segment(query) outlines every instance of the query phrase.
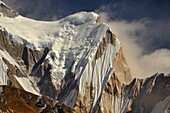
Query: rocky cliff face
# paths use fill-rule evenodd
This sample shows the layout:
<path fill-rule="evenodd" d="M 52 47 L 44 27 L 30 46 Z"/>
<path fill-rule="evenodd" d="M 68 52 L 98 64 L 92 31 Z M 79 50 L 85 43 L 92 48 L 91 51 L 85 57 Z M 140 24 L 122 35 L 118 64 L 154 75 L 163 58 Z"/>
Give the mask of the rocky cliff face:
<path fill-rule="evenodd" d="M 106 86 L 105 91 L 103 94 L 102 101 L 102 106 L 104 106 L 103 111 L 107 113 L 111 113 L 109 112 L 116 113 L 169 113 L 170 104 L 170 100 L 169 98 L 170 94 L 169 90 L 170 90 L 169 86 L 170 82 L 169 83 L 170 76 L 168 75 L 164 76 L 163 74 L 158 74 L 158 73 L 149 78 L 143 79 L 134 79 L 129 85 L 125 85 L 120 82 L 117 78 L 116 76 L 112 77 L 111 79 Z"/>
<path fill-rule="evenodd" d="M 11 98 L 19 100 L 25 97 L 19 94 L 24 90 L 30 93 L 23 92 L 30 97 L 31 93 L 35 94 L 35 98 L 41 97 L 41 95 L 49 97 L 54 100 L 50 100 L 50 101 L 62 103 L 62 107 L 51 104 L 47 112 L 58 112 L 58 107 L 65 110 L 71 109 L 72 112 L 91 113 L 97 112 L 110 113 L 137 113 L 141 112 L 146 113 L 157 111 L 158 106 L 162 106 L 160 112 L 168 112 L 169 104 L 169 77 L 157 74 L 152 77 L 145 80 L 134 79 L 132 82 L 130 71 L 126 63 L 121 45 L 119 41 L 106 24 L 99 22 L 99 16 L 92 12 L 81 12 L 67 17 L 58 21 L 48 22 L 37 21 L 23 17 L 11 9 L 3 3 L 0 2 L 0 14 L 1 12 L 0 21 L 0 84 L 3 85 L 3 91 L 9 92 Z M 29 101 L 24 99 L 23 103 L 26 107 L 25 108 L 33 111 L 34 112 L 40 112 L 37 107 L 36 103 L 29 105 Z M 11 106 L 13 103 L 9 104 L 5 104 L 6 109 L 0 106 L 0 109 L 7 110 L 11 109 L 15 112 L 15 109 L 20 110 L 24 112 L 22 108 Z M 165 95 L 161 95 L 159 92 L 159 88 L 164 88 Z M 20 96 L 12 95 L 11 91 L 17 87 L 15 94 Z M 2 95 L 5 101 L 9 101 L 8 97 L 4 98 L 5 93 Z M 149 99 L 146 102 L 142 99 Z M 155 98 L 152 102 L 151 98 Z"/>
<path fill-rule="evenodd" d="M 0 108 L 1 112 L 6 113 L 71 113 L 71 109 L 70 109 L 61 103 L 55 101 L 46 97 L 42 96 L 33 95 L 33 94 L 26 92 L 23 90 L 14 88 L 7 86 L 1 86 L 0 89 L 0 100 L 1 98 L 0 104 Z"/>

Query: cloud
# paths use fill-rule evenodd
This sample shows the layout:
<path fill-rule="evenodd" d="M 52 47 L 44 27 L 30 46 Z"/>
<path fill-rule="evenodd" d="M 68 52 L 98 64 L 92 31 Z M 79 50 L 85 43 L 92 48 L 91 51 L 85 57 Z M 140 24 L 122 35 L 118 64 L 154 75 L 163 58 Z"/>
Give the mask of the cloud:
<path fill-rule="evenodd" d="M 142 40 L 146 40 L 144 43 L 147 43 L 147 37 L 148 39 L 147 34 L 152 32 L 158 32 L 154 30 L 156 29 L 150 29 L 150 31 L 146 32 L 146 34 L 140 34 L 144 32 L 142 31 L 147 31 L 148 29 L 148 22 L 151 20 L 146 19 L 142 19 L 138 21 L 128 22 L 124 20 L 120 20 L 118 21 L 114 20 L 114 21 L 109 18 L 109 14 L 105 12 L 101 12 L 100 15 L 101 20 L 108 24 L 111 28 L 114 34 L 115 33 L 117 37 L 121 42 L 123 47 L 124 53 L 124 55 L 131 70 L 132 76 L 136 78 L 144 78 L 152 75 L 156 73 L 157 72 L 170 73 L 170 50 L 168 49 L 159 49 L 159 48 L 153 51 L 150 51 L 150 53 L 144 54 L 143 51 L 147 51 L 148 47 L 145 47 L 139 46 L 139 44 L 138 40 L 143 36 Z M 156 33 L 155 33 L 155 35 L 160 35 Z M 158 30 L 161 29 L 160 27 Z"/>
<path fill-rule="evenodd" d="M 144 29 L 142 29 L 138 32 L 136 32 L 137 38 L 136 37 L 136 42 L 138 43 L 141 48 L 145 48 L 143 52 L 144 54 L 148 54 L 156 50 L 156 49 L 165 48 L 169 48 L 170 50 L 170 31 L 169 33 L 170 20 L 169 9 L 170 11 L 169 4 L 170 6 L 170 1 L 167 0 L 163 2 L 158 0 L 159 1 L 151 0 L 142 0 L 144 1 L 137 0 L 133 0 L 129 1 L 125 0 L 113 0 L 113 2 L 109 4 L 101 6 L 98 10 L 97 8 L 97 12 L 107 12 L 107 13 L 109 16 L 110 20 L 113 20 L 117 21 L 118 20 L 125 21 L 125 20 L 130 23 L 138 22 L 142 23 L 143 21 L 146 28 Z"/>
<path fill-rule="evenodd" d="M 170 34 L 169 30 L 170 24 L 170 20 L 168 19 L 160 19 L 158 20 L 148 20 L 147 24 L 145 25 L 146 27 L 146 29 L 141 30 L 139 34 L 138 33 L 139 38 L 137 39 L 138 45 L 139 43 L 141 47 L 146 48 L 148 49 L 143 52 L 148 53 L 155 51 L 156 49 L 163 48 L 170 48 Z"/>
<path fill-rule="evenodd" d="M 169 14 L 169 9 L 170 1 L 168 0 L 161 1 L 161 0 L 128 0 L 109 0 L 113 2 L 111 2 L 108 4 L 103 4 L 98 10 L 101 12 L 108 12 L 111 19 L 113 20 L 120 19 L 132 21 L 134 20 L 138 20 L 142 18 L 148 17 L 150 19 L 154 19 L 165 18 L 170 17 Z"/>

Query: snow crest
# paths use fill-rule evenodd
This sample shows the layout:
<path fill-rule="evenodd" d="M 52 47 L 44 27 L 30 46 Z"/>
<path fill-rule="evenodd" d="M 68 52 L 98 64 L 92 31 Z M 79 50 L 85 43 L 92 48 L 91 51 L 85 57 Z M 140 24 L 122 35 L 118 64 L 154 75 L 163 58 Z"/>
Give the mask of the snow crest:
<path fill-rule="evenodd" d="M 109 28 L 104 24 L 100 24 L 96 23 L 97 18 L 100 16 L 95 13 L 91 12 L 81 12 L 72 15 L 60 20 L 56 21 L 49 22 L 45 21 L 38 21 L 31 19 L 26 18 L 20 15 L 15 18 L 10 18 L 2 16 L 0 18 L 0 23 L 1 29 L 3 29 L 13 36 L 12 41 L 26 45 L 27 45 L 27 47 L 39 50 L 43 49 L 47 46 L 50 50 L 49 54 L 47 56 L 50 60 L 50 61 L 53 66 L 51 73 L 52 71 L 52 76 L 58 83 L 62 82 L 60 80 L 62 79 L 68 70 L 73 64 L 73 63 L 78 61 L 83 57 L 88 57 L 84 55 L 85 53 L 89 52 L 92 54 L 88 54 L 90 59 L 99 45 L 104 36 L 105 36 L 106 32 Z"/>
<path fill-rule="evenodd" d="M 61 85 L 61 82 L 67 73 L 71 71 L 71 73 L 75 74 L 75 80 L 79 80 L 78 81 L 79 90 L 82 96 L 84 95 L 85 89 L 86 84 L 91 84 L 91 81 L 94 88 L 94 99 L 93 106 L 95 106 L 99 97 L 100 97 L 103 91 L 108 80 L 113 73 L 114 69 L 112 64 L 119 50 L 121 45 L 118 39 L 116 39 L 116 45 L 108 44 L 107 48 L 101 58 L 95 60 L 95 56 L 100 45 L 104 37 L 106 37 L 106 32 L 111 29 L 104 23 L 97 23 L 97 19 L 100 17 L 96 13 L 90 12 L 81 12 L 69 16 L 63 19 L 56 21 L 49 22 L 45 21 L 38 21 L 31 19 L 26 18 L 20 15 L 14 18 L 10 18 L 2 16 L 0 18 L 0 23 L 1 29 L 6 30 L 12 37 L 12 41 L 23 44 L 30 48 L 34 49 L 39 50 L 43 49 L 47 47 L 50 51 L 46 57 L 52 65 L 51 75 L 54 84 Z M 73 107 L 73 103 L 69 104 L 69 97 L 66 101 L 66 105 Z M 75 91 L 73 90 L 69 95 L 73 98 Z"/>

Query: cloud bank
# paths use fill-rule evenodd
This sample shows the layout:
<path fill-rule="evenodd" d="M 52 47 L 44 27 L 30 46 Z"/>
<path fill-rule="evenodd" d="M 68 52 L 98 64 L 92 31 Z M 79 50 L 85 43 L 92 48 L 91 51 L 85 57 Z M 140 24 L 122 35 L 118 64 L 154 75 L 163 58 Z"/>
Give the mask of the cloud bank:
<path fill-rule="evenodd" d="M 114 33 L 115 33 L 117 37 L 121 42 L 123 47 L 124 53 L 124 55 L 131 70 L 132 76 L 135 78 L 144 78 L 152 75 L 156 73 L 157 72 L 170 73 L 170 50 L 165 48 L 163 49 L 156 49 L 153 51 L 148 52 L 150 53 L 144 54 L 146 50 L 147 51 L 150 50 L 149 46 L 148 47 L 141 47 L 139 44 L 138 39 L 142 40 L 146 41 L 144 43 L 153 39 L 153 38 L 150 39 L 145 35 L 152 32 L 154 33 L 158 31 L 155 31 L 155 29 L 150 29 L 146 34 L 142 34 L 143 38 L 141 39 L 141 35 L 138 34 L 143 33 L 145 33 L 142 31 L 147 31 L 149 27 L 147 25 L 149 21 L 150 20 L 144 19 L 142 19 L 138 21 L 128 22 L 124 20 L 114 21 L 110 19 L 108 13 L 102 12 L 100 14 L 101 20 L 109 25 Z M 150 45 L 151 48 L 153 46 L 151 45 Z"/>

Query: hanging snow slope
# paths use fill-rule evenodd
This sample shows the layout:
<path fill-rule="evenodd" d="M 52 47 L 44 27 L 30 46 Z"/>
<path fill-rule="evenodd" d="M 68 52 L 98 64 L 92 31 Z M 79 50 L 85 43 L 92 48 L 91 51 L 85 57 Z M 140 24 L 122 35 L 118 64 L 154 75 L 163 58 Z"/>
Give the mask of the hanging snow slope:
<path fill-rule="evenodd" d="M 68 17 L 64 19 L 58 21 L 50 22 L 37 21 L 20 16 L 14 18 L 10 18 L 2 16 L 0 18 L 0 25 L 2 30 L 5 30 L 13 36 L 13 41 L 24 44 L 31 48 L 34 48 L 38 50 L 45 49 L 43 48 L 47 47 L 52 51 L 48 54 L 50 55 L 54 55 L 55 58 L 52 76 L 57 79 L 63 78 L 66 72 L 65 64 L 65 60 L 69 57 L 70 57 L 67 66 L 71 66 L 72 61 L 75 56 L 78 60 L 79 59 L 83 57 L 83 52 L 81 51 L 85 51 L 92 49 L 94 50 L 90 52 L 95 53 L 94 49 L 95 50 L 97 50 L 97 47 L 100 43 L 106 32 L 109 28 L 105 25 L 104 24 L 99 26 L 95 21 L 98 17 L 98 15 L 92 12 L 89 13 L 83 12 L 76 14 Z"/>
<path fill-rule="evenodd" d="M 1 29 L 6 31 L 13 36 L 13 41 L 18 43 L 25 44 L 27 47 L 32 48 L 39 50 L 43 49 L 47 46 L 50 50 L 49 56 L 54 56 L 55 60 L 50 62 L 53 64 L 52 77 L 59 81 L 63 78 L 66 73 L 67 69 L 69 69 L 74 61 L 76 63 L 81 59 L 87 57 L 88 60 L 95 59 L 93 58 L 102 40 L 105 36 L 106 32 L 110 28 L 108 26 L 104 24 L 100 24 L 96 23 L 96 19 L 100 16 L 92 12 L 86 13 L 88 12 L 81 12 L 67 17 L 58 21 L 49 22 L 39 21 L 34 20 L 23 17 L 20 15 L 14 18 L 9 18 L 2 15 L 1 15 L 0 19 L 0 23 Z M 117 45 L 116 54 L 119 50 L 120 46 L 120 43 L 117 39 Z M 110 65 L 112 64 L 110 61 Z M 75 71 L 77 70 L 72 70 Z"/>

